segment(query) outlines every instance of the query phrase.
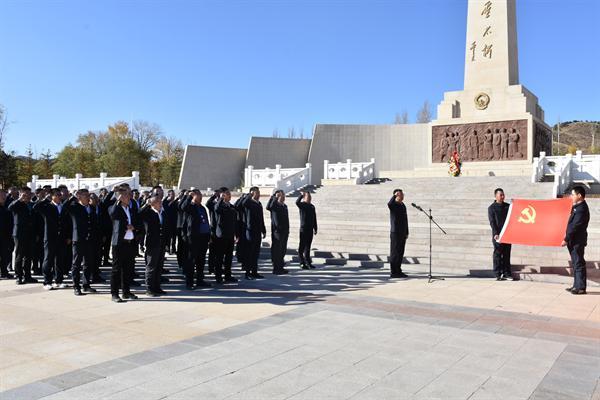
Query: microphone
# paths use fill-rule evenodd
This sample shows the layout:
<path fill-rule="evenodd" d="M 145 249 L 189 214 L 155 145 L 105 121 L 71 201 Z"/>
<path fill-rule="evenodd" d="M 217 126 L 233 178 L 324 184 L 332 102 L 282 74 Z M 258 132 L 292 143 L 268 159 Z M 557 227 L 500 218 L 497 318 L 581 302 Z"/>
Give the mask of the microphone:
<path fill-rule="evenodd" d="M 421 211 L 423 211 L 423 209 L 419 206 L 414 203 L 411 203 L 412 206 L 417 209 Z"/>

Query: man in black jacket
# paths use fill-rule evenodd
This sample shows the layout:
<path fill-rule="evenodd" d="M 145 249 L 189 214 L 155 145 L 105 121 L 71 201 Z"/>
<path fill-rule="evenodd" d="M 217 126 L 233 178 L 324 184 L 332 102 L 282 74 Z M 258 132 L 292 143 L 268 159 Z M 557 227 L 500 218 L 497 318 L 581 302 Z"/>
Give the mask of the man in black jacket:
<path fill-rule="evenodd" d="M 144 207 L 140 210 L 140 215 L 144 225 L 145 235 L 145 243 L 144 241 L 146 267 L 145 272 L 146 294 L 151 297 L 155 297 L 167 293 L 161 289 L 161 275 L 170 227 L 169 216 L 162 207 L 162 201 L 159 196 L 153 195 L 148 201 Z"/>
<path fill-rule="evenodd" d="M 12 256 L 11 245 L 12 241 L 13 221 L 12 216 L 6 205 L 7 193 L 2 189 L 0 189 L 0 278 L 5 279 L 11 279 L 12 275 L 8 271 L 8 267 L 11 261 Z"/>
<path fill-rule="evenodd" d="M 588 206 L 585 200 L 585 189 L 581 186 L 575 186 L 571 192 L 571 197 L 573 204 L 564 239 L 561 246 L 567 246 L 571 257 L 571 261 L 574 271 L 574 283 L 572 287 L 565 289 L 575 295 L 586 294 L 587 279 L 586 262 L 584 258 L 584 254 L 587 243 L 587 229 L 590 218 L 590 214 Z"/>
<path fill-rule="evenodd" d="M 177 216 L 177 204 L 175 201 L 176 199 L 174 190 L 170 189 L 167 193 L 167 197 L 163 201 L 163 208 L 168 216 L 169 229 L 168 230 L 169 237 L 167 239 L 167 251 L 171 254 L 176 254 L 176 246 L 177 236 L 176 232 Z"/>
<path fill-rule="evenodd" d="M 77 201 L 70 203 L 67 209 L 71 217 L 73 227 L 72 234 L 72 242 L 73 256 L 72 271 L 74 294 L 78 296 L 82 295 L 81 284 L 81 280 L 83 283 L 83 292 L 92 293 L 97 291 L 91 287 L 91 274 L 96 255 L 96 247 L 99 237 L 99 225 L 96 211 L 90 204 L 90 197 L 88 189 L 79 189 L 76 194 Z M 83 280 L 81 277 L 83 271 Z"/>
<path fill-rule="evenodd" d="M 287 251 L 287 245 L 289 234 L 289 218 L 287 205 L 285 203 L 285 193 L 281 190 L 277 190 L 271 197 L 268 202 L 266 208 L 271 214 L 271 256 L 273 268 L 273 273 L 277 275 L 289 273 L 285 268 L 285 263 L 284 258 Z"/>
<path fill-rule="evenodd" d="M 300 236 L 298 253 L 302 269 L 314 269 L 310 254 L 313 237 L 313 235 L 317 235 L 317 220 L 315 207 L 312 203 L 312 198 L 309 192 L 301 190 L 300 195 L 296 200 L 296 204 L 299 209 L 300 217 Z"/>
<path fill-rule="evenodd" d="M 236 238 L 236 217 L 237 213 L 234 207 L 230 204 L 231 194 L 227 187 L 221 188 L 219 197 L 215 207 L 216 226 L 215 233 L 215 275 L 218 277 L 224 274 L 225 278 L 225 282 L 237 282 L 236 278 L 232 276 L 231 268 L 233 255 L 234 245 Z"/>
<path fill-rule="evenodd" d="M 266 230 L 264 222 L 264 217 L 262 205 L 259 200 L 260 198 L 260 191 L 258 187 L 250 187 L 249 196 L 246 196 L 242 202 L 245 212 L 246 228 L 245 235 L 248 243 L 246 273 L 246 279 L 261 279 L 264 277 L 258 273 L 258 262 L 262 241 L 266 236 Z"/>
<path fill-rule="evenodd" d="M 72 229 L 71 218 L 67 210 L 62 203 L 62 196 L 60 190 L 56 189 L 51 189 L 50 194 L 44 199 L 36 203 L 33 208 L 37 212 L 43 217 L 44 223 L 43 240 L 44 238 L 44 252 L 43 265 L 44 287 L 47 291 L 53 289 L 52 283 L 54 279 L 56 287 L 66 287 L 63 282 L 63 277 L 71 262 L 67 257 L 66 249 L 70 246 L 70 239 L 72 232 L 66 232 L 66 230 Z"/>
<path fill-rule="evenodd" d="M 402 189 L 394 189 L 392 197 L 387 204 L 390 211 L 390 271 L 390 278 L 406 278 L 407 276 L 402 270 L 402 264 L 404 256 L 405 246 L 409 233 L 406 205 L 403 203 L 404 197 Z"/>
<path fill-rule="evenodd" d="M 99 202 L 100 214 L 101 244 L 102 264 L 105 266 L 109 266 L 113 265 L 109 262 L 111 246 L 112 224 L 108 210 L 108 208 L 115 202 L 111 202 L 113 194 L 105 188 L 100 190 Z"/>
<path fill-rule="evenodd" d="M 17 200 L 12 202 L 8 208 L 13 213 L 13 238 L 15 249 L 15 264 L 14 266 L 17 284 L 33 283 L 37 283 L 37 280 L 31 277 L 31 265 L 35 242 L 34 239 L 34 219 L 31 200 L 31 190 L 27 187 L 22 187 L 19 191 L 19 196 Z"/>
<path fill-rule="evenodd" d="M 237 239 L 236 248 L 236 258 L 245 272 L 248 268 L 248 264 L 249 256 L 248 258 L 249 244 L 245 234 L 247 226 L 246 219 L 246 211 L 242 203 L 250 195 L 247 193 L 243 193 L 236 201 L 234 204 L 237 214 L 236 225 L 236 235 Z"/>
<path fill-rule="evenodd" d="M 206 251 L 207 253 L 210 237 L 210 227 L 208 213 L 204 206 L 202 206 L 202 194 L 198 189 L 194 189 L 189 194 L 182 202 L 180 208 L 184 212 L 185 224 L 185 228 L 183 232 L 183 237 L 187 244 L 188 251 L 186 263 L 184 269 L 186 280 L 186 289 L 191 290 L 197 288 L 212 286 L 204 280 L 204 269 L 206 261 Z M 217 282 L 222 282 L 222 278 L 217 275 Z"/>
<path fill-rule="evenodd" d="M 208 269 L 210 274 L 214 273 L 216 268 L 217 260 L 217 251 L 215 247 L 217 241 L 216 237 L 217 217 L 215 213 L 215 209 L 217 201 L 221 193 L 222 188 L 215 191 L 211 197 L 206 201 L 206 208 L 208 211 L 210 219 L 210 235 L 209 250 Z"/>
<path fill-rule="evenodd" d="M 137 253 L 137 246 L 135 238 L 136 225 L 137 225 L 136 217 L 131 207 L 131 197 L 129 189 L 121 186 L 118 190 L 118 195 L 117 202 L 109 208 L 109 214 L 113 223 L 113 228 L 111 241 L 113 258 L 113 262 L 111 274 L 111 293 L 113 302 L 120 303 L 124 301 L 119 297 L 119 289 L 122 288 L 123 298 L 128 299 L 137 299 L 137 296 L 130 291 L 131 276 L 133 275 L 135 264 L 135 257 Z"/>
<path fill-rule="evenodd" d="M 501 280 L 512 279 L 510 256 L 511 252 L 511 244 L 498 243 L 499 236 L 502 230 L 507 217 L 510 205 L 505 202 L 505 195 L 502 188 L 498 188 L 494 190 L 495 202 L 488 207 L 488 217 L 492 231 L 494 251 L 493 252 L 493 268 L 497 280 Z"/>
<path fill-rule="evenodd" d="M 177 209 L 176 229 L 177 239 L 177 247 L 176 252 L 178 265 L 181 270 L 184 270 L 187 261 L 188 251 L 187 244 L 184 237 L 184 232 L 186 228 L 185 223 L 185 214 L 180 206 L 187 194 L 187 190 L 182 190 L 179 194 L 177 199 L 175 200 L 174 205 Z"/>

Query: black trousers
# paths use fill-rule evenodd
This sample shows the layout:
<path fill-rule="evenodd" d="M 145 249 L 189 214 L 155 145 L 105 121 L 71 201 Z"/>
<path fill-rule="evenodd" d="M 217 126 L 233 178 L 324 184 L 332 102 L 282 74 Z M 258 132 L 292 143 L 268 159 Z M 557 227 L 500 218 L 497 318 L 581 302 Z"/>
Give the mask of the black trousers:
<path fill-rule="evenodd" d="M 183 235 L 180 228 L 178 231 L 177 248 L 176 255 L 179 268 L 183 270 L 186 264 L 188 255 L 188 248 L 186 240 L 184 240 Z"/>
<path fill-rule="evenodd" d="M 34 249 L 35 240 L 29 239 L 20 240 L 16 237 L 13 237 L 14 242 L 15 260 L 14 271 L 15 269 L 15 274 L 18 279 L 29 278 L 31 277 L 31 270 L 32 256 Z"/>
<path fill-rule="evenodd" d="M 302 265 L 307 265 L 313 263 L 311 258 L 310 253 L 313 237 L 313 229 L 306 231 L 300 231 L 298 254 L 299 258 Z"/>
<path fill-rule="evenodd" d="M 262 236 L 260 232 L 259 233 L 247 231 L 246 233 L 247 245 L 246 262 L 246 266 L 245 271 L 254 274 L 258 273 L 258 260 L 260 255 L 260 251 L 262 243 Z"/>
<path fill-rule="evenodd" d="M 283 269 L 285 264 L 284 259 L 285 255 L 287 252 L 287 245 L 289 234 L 288 232 L 272 232 L 271 239 L 272 239 L 271 248 L 271 255 L 273 270 L 276 271 Z"/>
<path fill-rule="evenodd" d="M 496 277 L 500 277 L 502 275 L 507 276 L 511 276 L 511 264 L 510 260 L 511 248 L 511 244 L 505 244 L 496 242 L 498 241 L 493 240 L 494 249 L 493 254 L 493 267 Z"/>
<path fill-rule="evenodd" d="M 406 240 L 406 236 L 403 234 L 399 234 L 391 231 L 390 236 L 390 274 L 397 274 L 402 273 L 402 264 L 404 256 Z"/>
<path fill-rule="evenodd" d="M 0 275 L 4 276 L 8 276 L 8 267 L 11 262 L 12 254 L 11 247 L 8 242 L 10 240 L 12 243 L 12 238 L 2 238 L 0 244 Z"/>
<path fill-rule="evenodd" d="M 585 290 L 587 285 L 587 277 L 586 262 L 584 258 L 585 245 L 579 244 L 569 244 L 568 249 L 571 257 L 571 261 L 574 271 L 574 282 L 573 287 L 576 289 L 581 290 L 581 289 Z"/>
<path fill-rule="evenodd" d="M 217 260 L 216 240 L 216 236 L 215 235 L 211 233 L 210 235 L 210 239 L 208 247 L 208 267 L 209 273 L 214 273 L 216 268 Z"/>
<path fill-rule="evenodd" d="M 68 266 L 70 263 L 70 259 L 66 258 L 68 246 L 64 239 L 58 239 L 44 242 L 44 256 L 42 269 L 44 278 L 44 284 L 50 284 L 54 281 L 58 284 L 62 283 L 65 271 L 68 271 Z"/>
<path fill-rule="evenodd" d="M 134 271 L 135 265 L 135 257 L 137 253 L 137 244 L 133 239 L 131 241 L 124 241 L 116 246 L 112 246 L 113 263 L 111 271 L 111 293 L 113 296 L 119 294 L 119 289 L 122 289 L 123 294 L 130 294 L 130 281 Z"/>
<path fill-rule="evenodd" d="M 177 235 L 174 231 L 174 227 L 171 227 L 169 236 L 167 242 L 167 246 L 166 244 L 167 250 L 171 253 L 176 253 L 177 239 Z"/>
<path fill-rule="evenodd" d="M 157 292 L 161 289 L 160 286 L 161 273 L 164 265 L 165 253 L 165 247 L 162 245 L 151 248 L 146 247 L 145 252 L 145 259 L 146 263 L 145 272 L 146 291 Z"/>
<path fill-rule="evenodd" d="M 72 247 L 73 251 L 72 276 L 74 288 L 80 288 L 81 281 L 83 281 L 83 287 L 88 287 L 91 282 L 91 272 L 93 267 L 95 255 L 95 243 L 90 240 L 84 240 L 80 241 L 74 242 Z M 83 279 L 81 279 L 82 275 L 83 271 Z"/>
<path fill-rule="evenodd" d="M 110 256 L 111 244 L 111 239 L 112 232 L 105 232 L 103 233 L 102 242 L 102 247 L 101 251 L 102 257 L 102 261 L 104 264 L 108 264 Z"/>
<path fill-rule="evenodd" d="M 215 275 L 218 279 L 224 275 L 226 277 L 231 277 L 231 268 L 233 256 L 234 246 L 234 238 L 215 238 L 215 249 L 216 253 Z"/>
<path fill-rule="evenodd" d="M 44 240 L 43 236 L 36 236 L 32 256 L 32 270 L 38 273 L 42 270 L 44 257 Z"/>
<path fill-rule="evenodd" d="M 250 245 L 248 240 L 245 234 L 242 234 L 239 238 L 236 247 L 236 256 L 237 260 L 241 265 L 243 270 L 247 270 L 249 259 L 248 254 L 249 256 L 249 249 Z M 246 231 L 241 231 L 244 232 Z"/>
<path fill-rule="evenodd" d="M 206 255 L 208 248 L 210 238 L 210 234 L 206 234 L 199 234 L 193 235 L 191 242 L 187 244 L 188 250 L 188 254 L 184 272 L 186 279 L 186 285 L 193 286 L 194 278 L 198 281 L 204 280 L 204 269 L 206 262 Z"/>

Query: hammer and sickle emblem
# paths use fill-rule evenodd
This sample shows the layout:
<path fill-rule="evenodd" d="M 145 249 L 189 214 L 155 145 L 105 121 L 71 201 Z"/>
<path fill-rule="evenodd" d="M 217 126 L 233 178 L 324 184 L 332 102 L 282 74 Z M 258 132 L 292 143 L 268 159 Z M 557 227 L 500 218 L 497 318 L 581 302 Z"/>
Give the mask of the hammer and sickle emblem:
<path fill-rule="evenodd" d="M 521 211 L 521 215 L 518 219 L 518 223 L 519 222 L 527 224 L 531 224 L 535 223 L 536 216 L 536 212 L 535 208 L 530 205 L 529 205 Z"/>

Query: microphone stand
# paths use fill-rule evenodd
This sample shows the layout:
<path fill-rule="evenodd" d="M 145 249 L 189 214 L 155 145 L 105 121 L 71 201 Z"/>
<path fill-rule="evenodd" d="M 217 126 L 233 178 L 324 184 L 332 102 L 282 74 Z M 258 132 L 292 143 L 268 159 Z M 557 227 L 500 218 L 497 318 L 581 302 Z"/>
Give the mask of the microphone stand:
<path fill-rule="evenodd" d="M 413 204 L 418 210 L 422 212 L 428 217 L 429 221 L 429 259 L 430 263 L 429 265 L 428 284 L 436 280 L 446 280 L 441 277 L 434 277 L 432 274 L 432 223 L 436 225 L 445 236 L 447 234 L 445 230 L 433 219 L 431 207 L 427 212 L 420 207 Z"/>

